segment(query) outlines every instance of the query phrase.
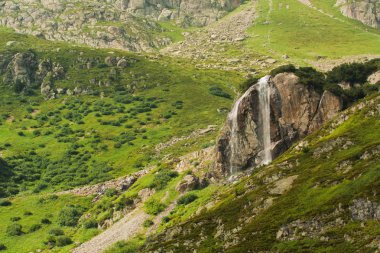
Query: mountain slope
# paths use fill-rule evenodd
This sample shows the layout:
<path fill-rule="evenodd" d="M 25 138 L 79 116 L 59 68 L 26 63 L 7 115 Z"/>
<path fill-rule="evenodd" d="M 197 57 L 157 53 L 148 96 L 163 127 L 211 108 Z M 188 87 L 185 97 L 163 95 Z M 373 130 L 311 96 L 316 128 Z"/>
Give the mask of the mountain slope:
<path fill-rule="evenodd" d="M 268 166 L 257 168 L 254 174 L 246 178 L 215 198 L 213 207 L 200 210 L 198 215 L 179 226 L 174 226 L 156 237 L 150 238 L 142 251 L 147 252 L 181 252 L 197 250 L 199 252 L 262 252 L 318 252 L 322 250 L 326 252 L 355 252 L 359 250 L 363 252 L 371 252 L 380 246 L 378 244 L 380 200 L 376 190 L 379 186 L 380 122 L 379 94 L 371 98 L 361 102 L 339 115 L 335 119 L 294 147 Z"/>

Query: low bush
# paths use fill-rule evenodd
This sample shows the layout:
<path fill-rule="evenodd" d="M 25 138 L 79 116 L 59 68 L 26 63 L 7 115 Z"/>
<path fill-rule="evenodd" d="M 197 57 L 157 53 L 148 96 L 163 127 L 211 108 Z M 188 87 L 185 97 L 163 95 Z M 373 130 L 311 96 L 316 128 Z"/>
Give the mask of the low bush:
<path fill-rule="evenodd" d="M 49 235 L 56 236 L 64 235 L 64 231 L 62 229 L 58 228 L 54 228 L 48 231 Z"/>
<path fill-rule="evenodd" d="M 34 232 L 42 228 L 41 224 L 34 224 L 29 228 L 29 232 Z"/>
<path fill-rule="evenodd" d="M 51 224 L 52 223 L 49 219 L 45 218 L 43 218 L 42 220 L 41 218 L 41 223 L 44 224 Z"/>
<path fill-rule="evenodd" d="M 214 86 L 209 89 L 209 93 L 212 95 L 225 98 L 230 99 L 232 99 L 232 96 L 228 93 L 224 91 L 219 87 L 215 86 Z"/>
<path fill-rule="evenodd" d="M 258 82 L 259 78 L 255 77 L 251 77 L 253 76 L 250 77 L 245 81 L 240 84 L 239 85 L 239 91 L 243 93 L 249 89 L 250 87 Z"/>
<path fill-rule="evenodd" d="M 4 244 L 0 243 L 0 251 L 3 251 L 7 249 L 7 248 Z"/>
<path fill-rule="evenodd" d="M 181 205 L 186 205 L 193 202 L 194 201 L 198 198 L 195 194 L 190 193 L 188 194 L 187 194 L 183 196 L 178 199 L 177 203 Z"/>
<path fill-rule="evenodd" d="M 162 218 L 162 222 L 167 223 L 171 220 L 168 216 L 166 216 Z"/>
<path fill-rule="evenodd" d="M 153 180 L 150 186 L 150 188 L 155 188 L 156 190 L 160 190 L 165 188 L 168 183 L 174 178 L 178 176 L 178 174 L 176 171 L 172 171 L 168 169 L 164 169 L 155 174 L 155 175 Z"/>
<path fill-rule="evenodd" d="M 148 200 L 145 204 L 144 207 L 147 214 L 156 215 L 165 210 L 166 206 L 166 205 L 162 203 L 158 200 L 154 199 L 150 199 L 152 200 Z"/>
<path fill-rule="evenodd" d="M 347 82 L 351 84 L 355 84 L 357 83 L 362 84 L 366 82 L 369 75 L 375 72 L 378 68 L 376 61 L 370 61 L 365 63 L 357 63 L 343 64 L 338 66 L 334 68 L 329 72 L 327 74 L 327 81 L 331 83 Z"/>
<path fill-rule="evenodd" d="M 296 68 L 294 65 L 290 64 L 288 65 L 286 65 L 280 66 L 274 69 L 270 72 L 270 75 L 274 77 L 275 76 L 278 74 L 283 73 L 295 73 L 297 69 Z"/>
<path fill-rule="evenodd" d="M 152 220 L 148 219 L 144 221 L 143 226 L 146 228 L 151 227 L 154 223 Z"/>
<path fill-rule="evenodd" d="M 3 207 L 7 206 L 10 206 L 12 203 L 10 201 L 6 200 L 0 200 L 0 206 L 5 206 Z"/>
<path fill-rule="evenodd" d="M 58 223 L 62 226 L 72 226 L 72 227 L 76 226 L 80 217 L 83 212 L 81 208 L 76 206 L 66 206 L 68 207 L 64 207 L 59 213 L 58 218 Z"/>
<path fill-rule="evenodd" d="M 312 87 L 317 91 L 321 93 L 323 92 L 323 88 L 326 82 L 325 77 L 323 73 L 319 72 L 313 68 L 309 67 L 300 67 L 295 73 L 299 78 L 301 83 L 307 86 Z"/>
<path fill-rule="evenodd" d="M 6 228 L 6 233 L 10 236 L 19 236 L 23 234 L 22 230 L 22 226 L 21 225 L 17 223 L 14 223 L 10 225 Z"/>
<path fill-rule="evenodd" d="M 58 236 L 56 239 L 56 245 L 59 247 L 61 247 L 69 245 L 73 243 L 72 239 L 70 237 L 62 235 L 63 236 Z"/>
<path fill-rule="evenodd" d="M 83 222 L 83 228 L 88 229 L 93 228 L 97 228 L 98 226 L 98 222 L 94 219 L 89 219 Z"/>
<path fill-rule="evenodd" d="M 21 220 L 21 217 L 12 217 L 9 219 L 13 222 L 15 222 Z"/>

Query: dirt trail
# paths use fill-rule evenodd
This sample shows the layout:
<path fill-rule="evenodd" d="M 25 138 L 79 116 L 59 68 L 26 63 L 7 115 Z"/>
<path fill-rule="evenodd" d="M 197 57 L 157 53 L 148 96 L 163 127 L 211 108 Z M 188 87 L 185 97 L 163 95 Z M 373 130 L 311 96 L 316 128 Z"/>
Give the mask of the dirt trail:
<path fill-rule="evenodd" d="M 74 253 L 100 253 L 119 241 L 128 240 L 132 238 L 140 232 L 143 231 L 143 222 L 150 217 L 144 212 L 141 207 L 137 207 L 137 208 L 128 214 L 109 228 L 100 234 L 91 239 L 91 240 L 84 243 L 79 246 L 72 251 Z"/>

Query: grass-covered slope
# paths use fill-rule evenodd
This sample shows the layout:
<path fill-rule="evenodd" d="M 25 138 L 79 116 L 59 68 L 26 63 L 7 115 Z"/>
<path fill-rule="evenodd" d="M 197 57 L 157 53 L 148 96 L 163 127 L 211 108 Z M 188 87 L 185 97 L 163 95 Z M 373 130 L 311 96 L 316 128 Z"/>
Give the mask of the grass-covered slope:
<path fill-rule="evenodd" d="M 368 54 L 379 54 L 380 34 L 378 30 L 366 27 L 358 22 L 344 17 L 332 3 L 333 1 L 324 0 L 322 1 L 312 1 L 317 9 L 311 8 L 297 0 L 284 1 L 280 0 L 275 0 L 267 1 L 263 0 L 258 2 L 257 9 L 259 16 L 249 31 L 252 36 L 246 43 L 248 47 L 254 50 L 260 49 L 268 55 L 277 55 L 275 56 L 287 55 L 296 60 L 302 61 L 309 60 L 315 60 L 318 56 L 322 57 L 337 58 L 344 56 L 348 56 Z M 323 12 L 316 10 L 318 9 L 323 10 Z"/>
<path fill-rule="evenodd" d="M 213 70 L 200 70 L 185 61 L 164 57 L 151 57 L 147 55 L 137 55 L 115 50 L 95 50 L 90 48 L 73 46 L 63 43 L 53 42 L 15 33 L 8 29 L 0 28 L 0 56 L 1 64 L 0 89 L 0 217 L 2 221 L 0 228 L 0 250 L 5 247 L 5 252 L 28 252 L 40 250 L 47 252 L 68 252 L 78 243 L 88 240 L 100 231 L 100 227 L 106 228 L 105 223 L 113 219 L 114 212 L 122 211 L 137 198 L 137 194 L 141 189 L 153 187 L 156 172 L 166 166 L 159 163 L 164 158 L 169 161 L 184 154 L 212 145 L 217 135 L 216 129 L 222 124 L 226 116 L 226 110 L 233 102 L 233 87 L 243 81 L 241 74 L 233 72 Z M 55 99 L 45 100 L 38 83 L 32 83 L 30 88 L 19 93 L 6 77 L 7 66 L 16 53 L 32 52 L 38 60 L 48 59 L 63 66 L 65 76 L 54 81 L 54 89 L 72 90 L 79 88 L 86 91 L 76 95 L 58 94 Z M 137 181 L 131 189 L 123 193 L 111 189 L 97 203 L 92 203 L 93 196 L 83 197 L 57 194 L 62 190 L 104 181 L 155 166 L 159 167 Z M 182 173 L 169 183 L 165 181 L 152 197 L 152 201 L 166 199 L 163 204 L 168 205 L 180 195 L 173 189 L 186 173 Z M 122 57 L 128 60 L 128 66 L 122 67 L 106 64 L 107 57 Z M 199 206 L 212 194 L 215 188 L 209 188 L 200 191 Z M 217 125 L 209 131 L 201 132 L 210 125 Z M 157 150 L 157 144 L 168 143 Z M 194 210 L 188 209 L 187 217 Z M 64 216 L 72 220 L 66 222 Z M 172 193 L 166 198 L 167 191 Z M 191 138 L 177 138 L 191 136 Z"/>
<path fill-rule="evenodd" d="M 96 182 L 130 173 L 159 160 L 155 145 L 169 141 L 173 137 L 187 136 L 196 130 L 205 128 L 209 125 L 220 125 L 226 116 L 216 110 L 220 108 L 229 108 L 232 102 L 232 86 L 242 81 L 240 75 L 230 72 L 198 70 L 185 62 L 164 58 L 153 60 L 146 57 L 119 52 L 110 53 L 106 51 L 75 47 L 60 43 L 53 43 L 27 36 L 19 35 L 7 30 L 1 30 L 0 48 L 1 53 L 10 55 L 32 49 L 40 60 L 47 58 L 62 65 L 66 72 L 65 77 L 53 83 L 57 88 L 73 90 L 77 87 L 91 91 L 83 95 L 60 95 L 56 99 L 45 101 L 39 94 L 39 86 L 32 90 L 36 95 L 27 95 L 13 92 L 12 87 L 1 78 L 0 130 L 1 154 L 16 174 L 1 181 L 7 185 L 14 181 L 14 188 L 32 189 L 37 183 L 41 187 L 61 185 L 57 188 L 66 188 Z M 107 56 L 123 56 L 133 60 L 129 66 L 124 68 L 110 67 L 103 63 Z M 213 137 L 200 140 L 192 140 L 192 144 L 184 148 L 180 142 L 174 150 L 177 154 L 182 154 L 206 144 L 216 136 L 213 132 Z M 83 66 L 83 59 L 100 59 L 98 64 L 89 68 Z M 16 46 L 6 46 L 7 41 L 17 41 Z M 216 86 L 222 93 L 216 95 L 213 91 Z M 103 85 L 98 85 L 98 81 L 103 81 Z"/>
<path fill-rule="evenodd" d="M 378 246 L 380 200 L 377 193 L 379 185 L 380 133 L 379 95 L 375 95 L 357 104 L 343 112 L 317 132 L 313 134 L 281 156 L 270 165 L 256 169 L 252 175 L 232 186 L 228 191 L 221 193 L 213 207 L 200 210 L 200 214 L 180 225 L 169 229 L 156 237 L 149 239 L 142 251 L 147 252 L 156 250 L 160 252 L 184 252 L 196 250 L 202 252 L 373 252 Z"/>

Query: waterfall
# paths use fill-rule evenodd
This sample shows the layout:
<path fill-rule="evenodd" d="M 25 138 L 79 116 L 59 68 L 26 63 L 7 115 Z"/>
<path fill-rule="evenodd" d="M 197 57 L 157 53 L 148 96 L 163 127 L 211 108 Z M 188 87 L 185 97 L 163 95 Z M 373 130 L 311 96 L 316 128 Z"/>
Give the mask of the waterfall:
<path fill-rule="evenodd" d="M 236 158 L 240 155 L 239 138 L 239 132 L 238 119 L 239 107 L 244 98 L 251 94 L 253 89 L 257 89 L 259 93 L 260 118 L 261 123 L 263 139 L 263 148 L 264 156 L 262 164 L 267 164 L 272 161 L 271 150 L 270 125 L 270 89 L 269 82 L 270 76 L 265 76 L 259 80 L 258 84 L 251 87 L 236 101 L 231 112 L 230 112 L 228 116 L 228 120 L 230 128 L 230 139 L 229 144 L 231 153 L 229 162 L 230 166 L 230 174 L 232 175 L 236 173 L 240 168 L 240 164 L 236 164 Z"/>
<path fill-rule="evenodd" d="M 267 164 L 272 161 L 271 148 L 270 124 L 270 92 L 271 94 L 269 82 L 270 76 L 266 76 L 259 80 L 258 87 L 259 97 L 260 115 L 262 131 L 262 141 L 264 156 L 261 164 Z"/>
<path fill-rule="evenodd" d="M 239 107 L 243 99 L 251 93 L 252 87 L 251 87 L 236 101 L 231 112 L 230 112 L 228 116 L 228 120 L 230 125 L 230 141 L 229 143 L 231 152 L 229 164 L 230 164 L 230 174 L 232 175 L 236 173 L 239 169 L 239 165 L 234 164 L 234 161 L 236 157 L 239 153 L 239 138 L 238 117 Z"/>

